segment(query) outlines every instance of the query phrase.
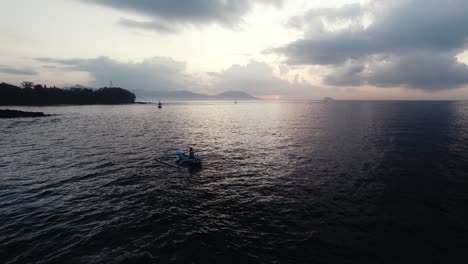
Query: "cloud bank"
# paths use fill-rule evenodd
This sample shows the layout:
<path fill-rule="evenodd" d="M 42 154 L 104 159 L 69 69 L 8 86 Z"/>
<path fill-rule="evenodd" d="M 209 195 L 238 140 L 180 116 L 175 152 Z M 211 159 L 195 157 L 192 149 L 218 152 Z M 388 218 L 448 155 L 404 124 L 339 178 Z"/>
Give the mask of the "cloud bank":
<path fill-rule="evenodd" d="M 190 25 L 204 25 L 214 23 L 227 27 L 234 27 L 242 21 L 242 17 L 250 11 L 254 4 L 260 3 L 270 5 L 281 5 L 282 0 L 200 0 L 196 1 L 176 0 L 135 0 L 131 1 L 121 0 L 80 0 L 82 2 L 96 4 L 119 10 L 132 12 L 143 15 L 149 18 L 149 21 L 138 21 L 122 18 L 118 24 L 129 27 L 154 30 L 160 33 L 175 33 L 185 26 Z"/>
<path fill-rule="evenodd" d="M 212 87 L 218 91 L 237 90 L 244 91 L 259 96 L 265 96 L 274 94 L 279 95 L 287 94 L 291 95 L 308 92 L 313 89 L 311 85 L 297 77 L 293 82 L 275 76 L 273 67 L 264 62 L 252 61 L 245 65 L 233 65 L 227 69 L 218 73 L 212 73 L 211 75 L 214 79 Z M 283 72 L 287 70 L 283 69 L 278 69 Z"/>
<path fill-rule="evenodd" d="M 40 73 L 36 71 L 31 69 L 23 69 L 4 67 L 0 67 L 0 73 L 10 74 L 15 75 L 37 75 Z"/>
<path fill-rule="evenodd" d="M 186 67 L 185 63 L 176 61 L 170 58 L 156 57 L 146 59 L 141 62 L 132 62 L 126 63 L 115 60 L 108 57 L 99 57 L 90 59 L 64 59 L 42 58 L 37 58 L 38 61 L 60 65 L 64 70 L 88 72 L 93 79 L 89 85 L 96 87 L 107 86 L 111 80 L 116 86 L 125 87 L 131 89 L 157 91 L 189 89 L 195 85 L 193 77 L 185 73 Z"/>
<path fill-rule="evenodd" d="M 38 62 L 47 63 L 48 67 L 56 65 L 66 71 L 75 71 L 88 72 L 92 79 L 88 85 L 95 87 L 107 86 L 111 80 L 116 85 L 134 91 L 138 94 L 144 95 L 153 92 L 187 90 L 196 92 L 205 91 L 216 93 L 232 90 L 244 91 L 258 96 L 276 94 L 289 94 L 302 93 L 312 88 L 309 84 L 297 77 L 295 81 L 291 82 L 275 76 L 273 67 L 263 62 L 251 61 L 245 65 L 233 65 L 227 69 L 220 72 L 205 73 L 206 80 L 201 79 L 200 75 L 187 73 L 185 62 L 176 61 L 170 58 L 158 57 L 148 58 L 140 62 L 122 62 L 106 57 L 100 57 L 89 59 L 70 59 L 36 58 Z"/>
<path fill-rule="evenodd" d="M 278 53 L 283 54 L 289 64 L 324 65 L 332 69 L 330 74 L 324 77 L 323 81 L 329 85 L 344 86 L 355 86 L 367 84 L 382 87 L 398 86 L 429 91 L 458 88 L 468 84 L 468 66 L 457 61 L 455 56 L 467 48 L 468 26 L 468 1 L 462 0 L 439 1 L 435 0 L 402 0 L 381 2 L 368 8 L 352 5 L 336 9 L 323 9 L 307 11 L 304 15 L 292 18 L 288 25 L 304 30 L 304 37 L 274 50 Z M 321 20 L 316 19 L 323 16 L 327 19 L 349 21 L 349 27 L 339 30 L 326 30 Z M 363 18 L 365 13 L 374 13 L 374 21 L 368 26 L 356 22 Z"/>

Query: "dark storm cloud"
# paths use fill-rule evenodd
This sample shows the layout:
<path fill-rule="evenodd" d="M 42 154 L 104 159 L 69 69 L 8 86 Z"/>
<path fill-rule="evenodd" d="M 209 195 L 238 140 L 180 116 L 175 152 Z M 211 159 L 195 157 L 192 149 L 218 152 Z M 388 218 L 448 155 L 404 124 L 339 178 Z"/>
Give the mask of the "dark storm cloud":
<path fill-rule="evenodd" d="M 468 1 L 460 0 L 445 1 L 431 0 L 413 0 L 404 1 L 398 5 L 390 7 L 382 16 L 375 18 L 375 22 L 368 27 L 360 30 L 349 30 L 334 32 L 324 32 L 322 35 L 302 38 L 276 50 L 286 55 L 291 63 L 318 64 L 339 64 L 351 58 L 359 58 L 378 53 L 395 53 L 402 54 L 415 51 L 428 50 L 435 52 L 453 50 L 459 50 L 464 47 L 468 33 Z"/>
<path fill-rule="evenodd" d="M 467 47 L 468 27 L 468 1 L 462 0 L 439 1 L 435 0 L 404 0 L 396 2 L 387 3 L 382 13 L 375 17 L 375 21 L 366 28 L 362 27 L 332 32 L 328 31 L 313 35 L 308 35 L 285 46 L 277 48 L 276 52 L 284 54 L 290 64 L 330 65 L 336 67 L 334 71 L 323 80 L 327 83 L 337 85 L 359 85 L 365 83 L 381 86 L 401 85 L 406 87 L 431 90 L 460 87 L 467 82 L 463 75 L 468 75 L 468 71 L 465 66 L 457 62 L 455 55 Z M 389 56 L 393 58 L 389 65 L 385 60 L 371 62 L 376 56 Z M 350 65 L 351 61 L 359 61 L 366 66 L 366 70 Z M 344 18 L 359 12 L 344 12 Z M 417 67 L 420 62 L 432 64 Z M 445 85 L 438 81 L 446 81 Z M 365 70 L 369 74 L 363 74 Z M 319 15 L 313 12 L 308 13 Z M 443 69 L 449 69 L 453 72 Z"/>
<path fill-rule="evenodd" d="M 287 56 L 287 62 L 290 64 L 317 64 L 321 65 L 340 64 L 349 59 L 357 59 L 370 53 L 374 50 L 376 46 L 372 45 L 365 37 L 357 35 L 352 32 L 342 32 L 338 33 L 328 33 L 322 36 L 315 37 L 311 39 L 302 39 L 289 44 L 287 46 L 276 49 L 276 52 L 282 53 Z"/>
<path fill-rule="evenodd" d="M 0 73 L 3 73 L 17 75 L 37 75 L 40 73 L 36 71 L 35 70 L 27 69 L 18 69 L 14 68 L 0 67 Z"/>
<path fill-rule="evenodd" d="M 148 17 L 152 20 L 143 22 L 126 19 L 122 19 L 119 24 L 131 27 L 136 27 L 146 29 L 151 29 L 163 33 L 171 33 L 177 31 L 181 25 L 194 24 L 194 25 L 216 23 L 229 27 L 233 27 L 239 23 L 244 15 L 252 8 L 253 4 L 258 3 L 280 5 L 283 0 L 200 0 L 196 1 L 182 0 L 160 0 L 156 1 L 150 0 L 136 0 L 132 1 L 122 0 L 80 0 L 83 2 L 98 4 L 116 9 L 138 13 Z"/>
<path fill-rule="evenodd" d="M 415 53 L 404 56 L 391 56 L 383 58 L 373 59 L 369 59 L 365 62 L 361 61 L 348 61 L 341 66 L 337 67 L 328 75 L 323 78 L 326 84 L 337 86 L 357 86 L 367 84 L 382 87 L 403 87 L 428 91 L 452 89 L 461 87 L 468 83 L 468 66 L 459 62 L 452 56 L 448 56 L 444 54 L 430 53 Z"/>
<path fill-rule="evenodd" d="M 358 86 L 363 84 L 365 79 L 363 75 L 365 70 L 365 67 L 361 62 L 350 61 L 342 66 L 337 68 L 330 74 L 324 77 L 324 83 L 335 86 Z"/>
<path fill-rule="evenodd" d="M 440 90 L 458 88 L 468 83 L 468 66 L 458 62 L 454 57 L 437 54 L 413 54 L 406 56 L 398 57 L 391 59 L 386 64 L 379 64 L 374 67 L 367 78 L 369 84 L 377 86 L 399 86 L 418 89 L 431 90 Z"/>

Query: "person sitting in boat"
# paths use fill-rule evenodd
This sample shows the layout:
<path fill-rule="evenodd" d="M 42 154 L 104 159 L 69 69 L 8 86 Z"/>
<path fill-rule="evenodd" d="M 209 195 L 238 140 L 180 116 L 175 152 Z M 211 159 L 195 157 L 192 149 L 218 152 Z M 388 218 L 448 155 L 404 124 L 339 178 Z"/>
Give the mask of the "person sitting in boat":
<path fill-rule="evenodd" d="M 193 149 L 191 146 L 189 149 L 189 157 L 190 159 L 194 159 L 195 158 L 195 154 Z"/>

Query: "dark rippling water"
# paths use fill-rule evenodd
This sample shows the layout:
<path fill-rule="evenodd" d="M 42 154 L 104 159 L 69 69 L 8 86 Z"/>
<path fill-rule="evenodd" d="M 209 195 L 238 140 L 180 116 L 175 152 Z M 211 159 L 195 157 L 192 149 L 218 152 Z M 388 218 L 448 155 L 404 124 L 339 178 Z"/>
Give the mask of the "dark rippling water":
<path fill-rule="evenodd" d="M 158 110 L 154 105 L 94 106 L 74 106 L 31 108 L 15 108 L 58 114 L 51 117 L 0 120 L 0 263 L 327 263 L 462 263 L 467 260 L 468 210 L 468 102 L 270 102 L 233 104 L 227 103 L 172 103 Z M 192 173 L 162 165 L 155 161 L 155 157 L 193 146 L 204 159 L 204 170 Z"/>

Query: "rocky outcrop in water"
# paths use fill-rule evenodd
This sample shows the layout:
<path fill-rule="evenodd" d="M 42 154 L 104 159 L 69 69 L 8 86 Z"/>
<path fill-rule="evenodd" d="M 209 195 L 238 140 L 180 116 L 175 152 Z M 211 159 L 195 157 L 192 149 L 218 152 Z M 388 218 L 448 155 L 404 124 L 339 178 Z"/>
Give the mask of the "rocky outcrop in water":
<path fill-rule="evenodd" d="M 4 110 L 0 109 L 0 118 L 10 118 L 29 117 L 41 117 L 50 116 L 48 115 L 47 115 L 42 112 L 29 112 L 16 110 L 12 110 L 6 109 Z"/>

